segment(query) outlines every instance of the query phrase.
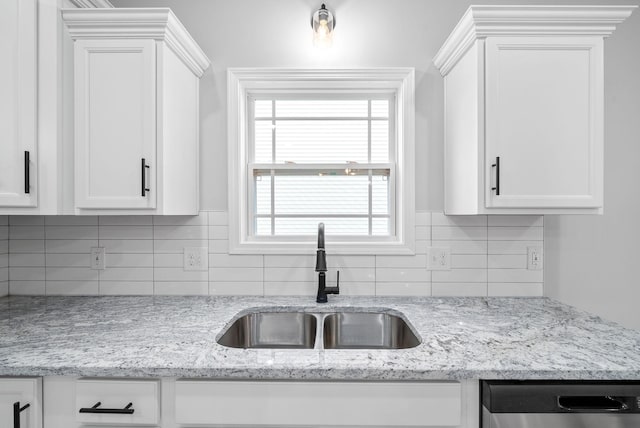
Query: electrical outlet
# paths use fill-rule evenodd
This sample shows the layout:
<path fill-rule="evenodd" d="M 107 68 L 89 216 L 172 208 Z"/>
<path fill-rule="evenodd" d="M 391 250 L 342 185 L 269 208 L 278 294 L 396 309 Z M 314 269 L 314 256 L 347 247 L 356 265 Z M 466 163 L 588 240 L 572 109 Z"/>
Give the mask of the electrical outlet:
<path fill-rule="evenodd" d="M 451 263 L 450 261 L 451 257 L 450 248 L 446 247 L 428 247 L 427 264 L 427 270 L 451 270 Z"/>
<path fill-rule="evenodd" d="M 538 246 L 534 246 L 530 247 L 527 247 L 527 270 L 543 270 L 543 251 L 542 247 Z"/>
<path fill-rule="evenodd" d="M 184 247 L 184 256 L 183 269 L 186 271 L 204 271 L 208 270 L 208 251 L 206 247 Z"/>
<path fill-rule="evenodd" d="M 90 268 L 93 270 L 105 270 L 105 261 L 106 253 L 104 247 L 91 247 L 91 251 L 90 256 L 91 257 L 90 264 Z"/>

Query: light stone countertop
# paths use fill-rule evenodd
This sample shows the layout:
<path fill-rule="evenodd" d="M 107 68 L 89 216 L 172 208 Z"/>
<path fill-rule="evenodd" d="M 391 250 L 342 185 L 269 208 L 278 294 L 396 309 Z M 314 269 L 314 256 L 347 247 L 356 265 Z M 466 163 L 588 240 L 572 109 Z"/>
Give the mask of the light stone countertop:
<path fill-rule="evenodd" d="M 504 378 L 515 379 L 640 379 L 640 332 L 628 329 L 546 298 L 397 298 L 329 296 L 330 304 L 318 305 L 312 297 L 13 297 L 0 298 L 0 375 L 21 376 L 186 377 L 269 379 L 403 380 Z M 402 312 L 423 342 L 415 348 L 400 350 L 288 350 L 228 348 L 215 343 L 222 331 L 239 315 L 259 307 L 330 312 L 340 308 L 355 310 L 381 309 Z"/>

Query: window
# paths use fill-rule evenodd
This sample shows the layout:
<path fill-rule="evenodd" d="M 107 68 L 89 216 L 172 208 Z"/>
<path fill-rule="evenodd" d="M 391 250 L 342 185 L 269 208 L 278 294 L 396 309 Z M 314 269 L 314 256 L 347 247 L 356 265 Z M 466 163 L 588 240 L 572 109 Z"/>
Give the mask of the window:
<path fill-rule="evenodd" d="M 229 73 L 229 189 L 230 253 L 295 253 L 313 248 L 319 222 L 325 223 L 327 243 L 333 253 L 392 254 L 413 252 L 414 187 L 413 180 L 413 71 L 409 69 L 388 69 L 348 71 L 334 70 L 315 70 L 231 69 Z"/>

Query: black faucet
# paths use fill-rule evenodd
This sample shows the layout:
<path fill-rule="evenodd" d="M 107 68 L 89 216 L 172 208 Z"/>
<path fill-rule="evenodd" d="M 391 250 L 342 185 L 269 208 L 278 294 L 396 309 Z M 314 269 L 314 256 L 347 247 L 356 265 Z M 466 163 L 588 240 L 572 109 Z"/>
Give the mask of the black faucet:
<path fill-rule="evenodd" d="M 335 287 L 326 287 L 326 273 L 327 269 L 325 248 L 324 241 L 324 224 L 319 222 L 318 229 L 318 245 L 316 257 L 316 266 L 315 271 L 319 273 L 319 278 L 316 303 L 327 303 L 327 294 L 339 294 L 339 270 L 337 273 L 337 283 Z"/>

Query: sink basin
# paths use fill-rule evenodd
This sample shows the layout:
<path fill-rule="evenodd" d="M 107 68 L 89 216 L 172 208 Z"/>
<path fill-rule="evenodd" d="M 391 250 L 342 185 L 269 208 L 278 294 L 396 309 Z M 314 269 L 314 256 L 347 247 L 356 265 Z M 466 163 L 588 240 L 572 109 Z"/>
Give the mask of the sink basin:
<path fill-rule="evenodd" d="M 218 341 L 219 344 L 229 347 L 238 348 L 257 348 L 314 349 L 317 327 L 317 319 L 314 315 L 300 312 L 258 312 L 246 315 L 236 320 L 228 329 Z"/>
<path fill-rule="evenodd" d="M 385 313 L 357 312 L 341 312 L 326 315 L 323 326 L 324 336 L 324 349 L 402 349 L 416 347 L 420 342 L 404 320 L 397 316 Z"/>

